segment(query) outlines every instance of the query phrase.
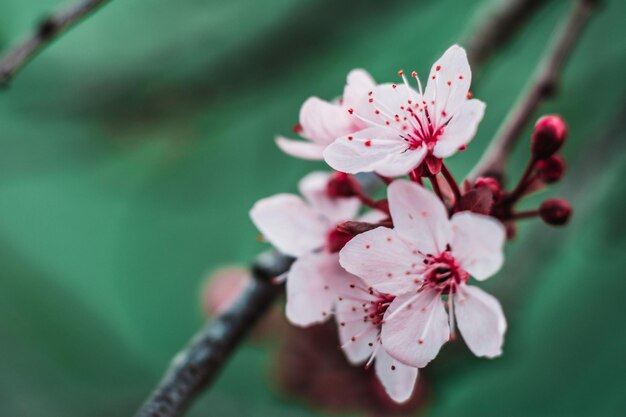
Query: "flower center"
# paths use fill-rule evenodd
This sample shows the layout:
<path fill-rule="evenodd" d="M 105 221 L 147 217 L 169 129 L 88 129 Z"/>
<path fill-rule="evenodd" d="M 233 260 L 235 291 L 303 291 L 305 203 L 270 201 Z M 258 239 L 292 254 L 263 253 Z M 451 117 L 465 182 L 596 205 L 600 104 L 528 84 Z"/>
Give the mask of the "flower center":
<path fill-rule="evenodd" d="M 395 297 L 390 295 L 384 294 L 377 294 L 378 298 L 374 301 L 371 301 L 369 306 L 364 304 L 364 307 L 366 314 L 363 321 L 369 321 L 375 326 L 380 326 L 383 322 L 383 318 L 389 306 Z"/>
<path fill-rule="evenodd" d="M 424 261 L 426 265 L 426 270 L 424 274 L 425 280 L 424 285 L 434 289 L 444 294 L 451 294 L 456 292 L 456 287 L 461 284 L 466 282 L 469 278 L 469 274 L 459 266 L 452 254 L 448 250 L 443 252 L 439 256 L 428 255 Z"/>

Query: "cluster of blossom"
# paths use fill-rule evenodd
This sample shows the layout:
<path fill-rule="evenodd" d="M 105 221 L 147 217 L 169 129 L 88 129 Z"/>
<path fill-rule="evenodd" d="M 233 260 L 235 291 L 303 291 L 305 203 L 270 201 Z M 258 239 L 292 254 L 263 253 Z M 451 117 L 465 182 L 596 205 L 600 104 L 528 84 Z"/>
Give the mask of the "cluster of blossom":
<path fill-rule="evenodd" d="M 336 319 L 342 348 L 350 363 L 372 365 L 382 385 L 394 401 L 405 402 L 412 393 L 419 370 L 436 357 L 443 344 L 454 338 L 457 328 L 471 352 L 478 356 L 491 358 L 500 355 L 507 323 L 498 300 L 470 283 L 470 276 L 479 282 L 493 276 L 503 265 L 503 248 L 507 235 L 511 238 L 516 220 L 538 215 L 549 224 L 564 224 L 571 209 L 563 199 L 546 200 L 538 210 L 516 212 L 514 206 L 521 197 L 561 178 L 565 167 L 562 158 L 556 154 L 566 137 L 566 126 L 558 116 L 547 116 L 537 121 L 531 142 L 532 155 L 527 169 L 515 189 L 507 193 L 496 178 L 484 177 L 458 185 L 443 160 L 464 149 L 473 137 L 484 114 L 485 103 L 473 98 L 469 90 L 472 75 L 464 49 L 454 44 L 432 67 L 424 90 L 415 70 L 411 75 L 416 85 L 412 88 L 403 70 L 399 72 L 402 84 L 378 84 L 363 70 L 350 71 L 342 98 L 329 103 L 313 96 L 303 104 L 296 130 L 305 141 L 277 137 L 277 144 L 284 152 L 300 158 L 325 161 L 335 172 L 313 172 L 299 181 L 300 196 L 282 193 L 256 202 L 250 216 L 267 241 L 296 260 L 286 275 L 286 315 L 291 323 L 304 327 L 325 321 L 332 316 Z M 387 187 L 386 198 L 376 200 L 367 194 L 353 174 L 374 172 Z M 424 180 L 429 180 L 432 191 L 424 186 Z"/>

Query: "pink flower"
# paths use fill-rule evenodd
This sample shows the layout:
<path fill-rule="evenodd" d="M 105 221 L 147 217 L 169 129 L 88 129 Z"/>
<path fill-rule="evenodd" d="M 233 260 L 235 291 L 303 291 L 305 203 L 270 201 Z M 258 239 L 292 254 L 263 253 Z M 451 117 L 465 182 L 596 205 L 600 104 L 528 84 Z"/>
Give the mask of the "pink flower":
<path fill-rule="evenodd" d="M 418 373 L 418 369 L 399 362 L 391 357 L 381 343 L 381 329 L 385 313 L 395 297 L 382 293 L 370 288 L 360 279 L 355 276 L 347 275 L 333 277 L 335 281 L 333 287 L 338 295 L 338 300 L 335 313 L 339 329 L 339 334 L 342 347 L 350 363 L 354 365 L 366 362 L 368 367 L 374 361 L 376 375 L 390 398 L 399 403 L 403 403 L 410 398 L 414 388 Z"/>
<path fill-rule="evenodd" d="M 417 184 L 397 179 L 388 187 L 388 198 L 394 229 L 381 227 L 356 236 L 340 251 L 340 263 L 349 272 L 361 277 L 372 290 L 395 297 L 385 312 L 381 334 L 382 345 L 392 357 L 407 365 L 421 368 L 435 358 L 441 347 L 449 338 L 456 325 L 471 351 L 477 356 L 494 357 L 500 355 L 506 323 L 500 304 L 495 298 L 476 287 L 466 285 L 470 275 L 479 280 L 485 280 L 499 270 L 503 262 L 504 227 L 496 220 L 490 217 L 469 212 L 460 212 L 449 218 L 446 208 L 434 194 Z"/>
<path fill-rule="evenodd" d="M 286 285 L 287 299 L 286 316 L 295 325 L 306 326 L 324 321 L 329 317 L 336 299 L 330 286 L 334 277 L 348 275 L 340 266 L 338 260 L 338 253 L 333 253 L 328 249 L 329 243 L 328 238 L 332 236 L 337 224 L 349 220 L 354 220 L 360 207 L 358 198 L 330 198 L 327 193 L 327 185 L 330 174 L 322 172 L 313 172 L 302 179 L 298 185 L 304 200 L 298 196 L 290 194 L 280 194 L 260 200 L 253 207 L 250 212 L 252 220 L 267 240 L 283 253 L 297 258 L 289 271 Z"/>
<path fill-rule="evenodd" d="M 374 88 L 375 83 L 371 76 L 364 70 L 357 69 L 351 71 L 347 77 L 347 81 L 342 99 L 337 102 L 328 102 L 316 97 L 312 97 L 305 101 L 300 110 L 300 121 L 297 132 L 308 141 L 301 141 L 289 139 L 280 136 L 276 138 L 276 142 L 280 149 L 290 155 L 300 158 L 314 160 L 323 160 L 322 151 L 337 138 L 360 130 L 368 127 L 364 122 L 351 116 L 348 112 L 348 108 L 358 108 L 367 113 L 367 94 Z"/>
<path fill-rule="evenodd" d="M 411 74 L 417 81 L 418 91 L 410 87 L 404 73 L 400 71 L 404 85 L 384 84 L 374 88 L 367 100 L 370 108 L 368 113 L 362 110 L 362 105 L 348 110 L 353 118 L 366 122 L 370 127 L 355 133 L 349 133 L 339 138 L 324 151 L 324 159 L 334 169 L 348 173 L 369 172 L 373 171 L 386 176 L 399 176 L 406 175 L 425 161 L 430 173 L 439 173 L 442 159 L 452 155 L 472 139 L 483 116 L 485 107 L 483 102 L 468 97 L 471 80 L 471 71 L 463 48 L 453 44 L 432 67 L 425 91 L 422 91 L 421 84 L 415 72 Z"/>

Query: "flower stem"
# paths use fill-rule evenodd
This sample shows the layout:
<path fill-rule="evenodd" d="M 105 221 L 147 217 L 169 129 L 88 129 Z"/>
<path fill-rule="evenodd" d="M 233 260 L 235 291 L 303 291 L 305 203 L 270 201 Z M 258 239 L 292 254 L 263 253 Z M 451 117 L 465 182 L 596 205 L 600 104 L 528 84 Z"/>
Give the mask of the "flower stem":
<path fill-rule="evenodd" d="M 442 171 L 441 171 L 444 177 L 450 186 L 454 195 L 455 199 L 455 204 L 459 201 L 461 197 L 461 193 L 458 184 L 454 178 L 452 174 L 448 169 L 445 164 L 442 164 Z"/>

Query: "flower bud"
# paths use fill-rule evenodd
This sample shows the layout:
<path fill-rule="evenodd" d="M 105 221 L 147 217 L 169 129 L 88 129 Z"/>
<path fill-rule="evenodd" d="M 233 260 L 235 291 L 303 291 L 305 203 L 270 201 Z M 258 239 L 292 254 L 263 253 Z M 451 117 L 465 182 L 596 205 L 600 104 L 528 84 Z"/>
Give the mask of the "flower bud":
<path fill-rule="evenodd" d="M 560 180 L 564 174 L 566 169 L 566 165 L 564 159 L 559 155 L 555 154 L 544 160 L 538 163 L 538 173 L 540 178 L 544 183 L 549 184 L 554 183 Z"/>
<path fill-rule="evenodd" d="M 550 157 L 560 149 L 567 137 L 567 127 L 564 121 L 558 115 L 547 115 L 540 118 L 536 124 L 531 139 L 531 149 L 533 157 L 537 160 L 544 160 Z"/>
<path fill-rule="evenodd" d="M 341 172 L 335 172 L 330 178 L 327 185 L 327 192 L 329 196 L 333 198 L 342 197 L 351 197 L 359 195 L 359 184 L 353 177 L 348 174 Z"/>
<path fill-rule="evenodd" d="M 475 180 L 474 187 L 477 188 L 486 188 L 492 191 L 495 200 L 500 197 L 502 193 L 502 188 L 500 182 L 496 179 L 492 177 L 480 177 Z"/>
<path fill-rule="evenodd" d="M 326 246 L 329 252 L 334 253 L 338 252 L 355 236 L 351 234 L 337 228 L 331 231 L 327 236 Z"/>
<path fill-rule="evenodd" d="M 565 224 L 569 219 L 572 210 L 569 204 L 566 200 L 559 198 L 555 198 L 553 199 L 548 199 L 542 203 L 539 209 L 539 215 L 545 223 L 556 226 Z"/>

